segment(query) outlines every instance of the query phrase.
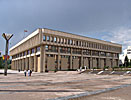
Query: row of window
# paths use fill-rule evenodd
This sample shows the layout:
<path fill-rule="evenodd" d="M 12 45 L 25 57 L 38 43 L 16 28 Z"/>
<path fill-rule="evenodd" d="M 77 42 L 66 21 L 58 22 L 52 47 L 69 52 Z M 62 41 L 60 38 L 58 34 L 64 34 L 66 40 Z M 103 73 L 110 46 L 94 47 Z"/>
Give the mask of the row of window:
<path fill-rule="evenodd" d="M 89 42 L 85 41 L 77 40 L 65 38 L 66 37 L 61 38 L 63 37 L 59 37 L 53 36 L 43 35 L 43 41 L 51 42 L 65 44 L 78 46 L 87 47 L 98 49 L 110 50 L 115 51 L 121 51 L 121 48 L 111 46 L 107 45 L 101 44 L 91 42 L 87 41 Z"/>
<path fill-rule="evenodd" d="M 71 48 L 67 47 L 60 47 L 56 46 L 46 45 L 45 48 L 46 52 L 54 52 L 58 53 L 58 49 L 59 47 L 59 52 L 62 53 L 66 53 L 70 54 L 71 52 Z M 24 52 L 17 54 L 11 57 L 13 58 L 13 59 L 21 57 L 27 55 L 35 53 L 35 49 L 36 49 L 36 52 L 39 52 L 40 51 L 40 47 L 37 47 L 37 48 L 33 48 Z M 92 50 L 92 55 L 95 56 L 100 56 L 98 55 L 102 56 L 113 57 L 117 57 L 120 55 L 116 54 L 109 53 L 97 51 Z M 83 55 L 91 55 L 91 50 L 84 50 L 76 48 L 72 48 L 72 54 L 82 54 L 83 52 Z"/>
<path fill-rule="evenodd" d="M 93 49 L 92 54 L 94 56 L 100 56 L 98 55 L 102 56 L 113 57 L 111 56 L 116 57 L 120 56 L 118 54 L 114 54 L 114 55 L 111 53 L 105 53 L 107 52 L 94 51 Z M 83 55 L 91 55 L 91 50 L 84 50 L 76 48 L 72 48 L 72 54 L 82 54 L 82 50 L 83 51 Z M 58 53 L 58 47 L 56 46 L 46 45 L 45 48 L 46 48 L 46 52 L 54 52 Z M 67 47 L 59 47 L 60 51 L 60 53 L 69 53 L 70 55 L 71 51 L 71 48 Z"/>
<path fill-rule="evenodd" d="M 13 56 L 12 55 L 12 59 L 18 58 L 24 56 L 35 53 L 35 48 L 30 49 L 32 50 L 28 50 L 21 53 L 17 54 Z M 39 52 L 40 51 L 40 47 L 37 47 L 36 50 L 36 52 Z"/>

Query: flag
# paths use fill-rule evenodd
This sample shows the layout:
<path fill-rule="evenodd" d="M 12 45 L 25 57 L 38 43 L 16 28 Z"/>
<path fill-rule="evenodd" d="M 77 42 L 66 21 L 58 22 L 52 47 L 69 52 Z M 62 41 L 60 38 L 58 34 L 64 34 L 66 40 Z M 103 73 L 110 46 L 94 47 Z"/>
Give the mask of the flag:
<path fill-rule="evenodd" d="M 24 30 L 24 32 L 29 32 L 26 30 Z"/>
<path fill-rule="evenodd" d="M 2 56 L 3 60 L 7 59 L 7 60 L 11 57 L 8 55 L 4 55 Z"/>

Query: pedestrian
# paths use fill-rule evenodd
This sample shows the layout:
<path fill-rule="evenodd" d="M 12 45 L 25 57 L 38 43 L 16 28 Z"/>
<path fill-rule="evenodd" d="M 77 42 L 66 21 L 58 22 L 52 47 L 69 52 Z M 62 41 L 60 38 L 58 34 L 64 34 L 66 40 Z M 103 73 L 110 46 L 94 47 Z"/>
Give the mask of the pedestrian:
<path fill-rule="evenodd" d="M 30 77 L 32 73 L 32 70 L 30 70 Z"/>
<path fill-rule="evenodd" d="M 30 70 L 28 70 L 28 76 L 30 76 Z"/>
<path fill-rule="evenodd" d="M 20 72 L 20 69 L 18 69 L 18 72 Z"/>
<path fill-rule="evenodd" d="M 24 74 L 26 78 L 26 70 L 24 70 Z"/>

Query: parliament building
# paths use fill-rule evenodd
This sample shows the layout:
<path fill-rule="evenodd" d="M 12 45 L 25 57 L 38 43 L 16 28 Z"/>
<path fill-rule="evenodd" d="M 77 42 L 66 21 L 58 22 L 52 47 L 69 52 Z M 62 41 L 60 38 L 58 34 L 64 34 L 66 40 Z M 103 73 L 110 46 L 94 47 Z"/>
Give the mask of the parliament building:
<path fill-rule="evenodd" d="M 74 70 L 79 69 L 82 65 L 82 67 L 85 66 L 89 69 L 98 68 L 104 68 L 104 66 L 106 66 L 113 67 L 118 66 L 119 56 L 122 50 L 122 45 L 105 41 L 91 38 L 74 34 L 55 30 L 44 28 L 39 28 L 28 36 L 22 40 L 10 49 L 10 56 L 12 56 L 12 62 L 11 69 L 18 70 L 18 69 L 23 70 L 27 69 L 26 70 L 30 69 L 33 71 L 38 72 L 42 72 L 60 70 Z"/>

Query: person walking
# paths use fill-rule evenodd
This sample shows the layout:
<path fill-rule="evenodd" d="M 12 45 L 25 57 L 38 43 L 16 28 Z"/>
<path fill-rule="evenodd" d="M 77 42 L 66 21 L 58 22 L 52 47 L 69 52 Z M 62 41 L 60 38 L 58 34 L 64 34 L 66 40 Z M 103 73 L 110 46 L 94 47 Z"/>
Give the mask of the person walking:
<path fill-rule="evenodd" d="M 30 76 L 30 70 L 28 70 L 28 76 Z"/>
<path fill-rule="evenodd" d="M 26 70 L 24 70 L 24 74 L 26 78 Z"/>
<path fill-rule="evenodd" d="M 30 77 L 32 73 L 32 70 L 30 70 Z"/>

